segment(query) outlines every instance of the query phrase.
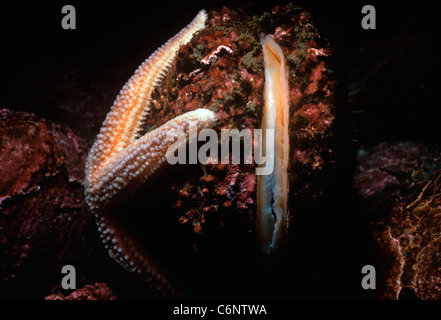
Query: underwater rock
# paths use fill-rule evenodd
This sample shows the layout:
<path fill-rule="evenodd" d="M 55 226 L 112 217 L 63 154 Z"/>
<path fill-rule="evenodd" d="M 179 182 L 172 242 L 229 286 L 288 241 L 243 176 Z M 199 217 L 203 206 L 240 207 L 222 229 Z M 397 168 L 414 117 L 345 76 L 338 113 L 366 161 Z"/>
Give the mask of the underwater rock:
<path fill-rule="evenodd" d="M 0 280 L 4 289 L 8 283 L 18 291 L 24 285 L 28 295 L 32 296 L 33 292 L 44 293 L 44 289 L 59 281 L 62 265 L 73 264 L 79 268 L 78 262 L 86 256 L 90 249 L 87 235 L 95 225 L 87 209 L 83 194 L 84 164 L 88 149 L 87 144 L 70 130 L 24 112 L 13 112 L 6 109 L 0 109 L 0 267 Z"/>
<path fill-rule="evenodd" d="M 359 158 L 355 179 L 355 188 L 364 199 L 362 210 L 370 224 L 373 238 L 374 257 L 377 274 L 377 288 L 375 297 L 382 299 L 441 299 L 441 277 L 439 265 L 441 250 L 440 242 L 441 230 L 441 170 L 436 170 L 439 166 L 439 161 L 427 147 L 412 142 L 401 142 L 399 143 L 383 143 L 373 148 Z"/>
<path fill-rule="evenodd" d="M 421 175 L 421 166 L 430 161 L 429 148 L 420 144 L 409 142 L 384 142 L 366 151 L 360 151 L 354 180 L 354 187 L 357 191 L 364 199 L 368 199 L 378 197 L 384 197 L 384 193 L 391 193 L 396 192 L 405 187 Z"/>
<path fill-rule="evenodd" d="M 441 171 L 438 170 L 421 182 L 413 193 L 406 198 L 401 199 L 391 211 L 390 216 L 379 222 L 376 226 L 376 231 L 374 235 L 387 262 L 383 266 L 386 275 L 380 298 L 393 299 L 417 298 L 422 299 L 441 299 L 441 270 L 439 265 L 441 252 L 441 205 L 441 187 Z"/>

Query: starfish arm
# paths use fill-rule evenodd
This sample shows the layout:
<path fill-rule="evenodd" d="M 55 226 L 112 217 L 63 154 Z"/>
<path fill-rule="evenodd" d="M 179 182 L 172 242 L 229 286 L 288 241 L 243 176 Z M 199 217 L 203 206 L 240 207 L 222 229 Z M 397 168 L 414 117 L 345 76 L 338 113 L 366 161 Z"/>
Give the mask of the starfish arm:
<path fill-rule="evenodd" d="M 166 158 L 167 150 L 178 140 L 180 132 L 189 137 L 189 127 L 191 122 L 197 125 L 198 130 L 212 127 L 216 121 L 216 117 L 212 111 L 205 109 L 198 109 L 186 113 L 171 120 L 160 127 L 147 133 L 141 138 L 136 140 L 112 159 L 93 179 L 86 191 L 87 201 L 93 212 L 101 212 L 112 206 L 115 201 L 124 201 L 124 195 L 130 194 L 145 183 L 153 173 L 166 163 Z"/>
<path fill-rule="evenodd" d="M 142 276 L 147 283 L 156 289 L 157 294 L 161 294 L 167 296 L 180 297 L 181 293 L 175 289 L 167 275 L 154 263 L 154 259 L 151 258 L 146 250 L 138 245 L 136 241 L 126 232 L 121 232 L 120 228 L 109 218 L 102 216 L 96 216 L 96 222 L 100 236 L 110 256 L 128 271 Z"/>
<path fill-rule="evenodd" d="M 108 114 L 104 122 L 100 132 L 94 144 L 91 149 L 86 166 L 86 179 L 89 179 L 103 169 L 113 157 L 131 144 L 136 138 L 139 126 L 143 121 L 148 111 L 148 105 L 151 98 L 151 94 L 155 86 L 164 76 L 174 58 L 177 51 L 181 45 L 190 41 L 195 32 L 204 28 L 207 16 L 205 11 L 201 10 L 192 22 L 157 50 L 146 60 L 140 65 L 134 74 L 123 87 L 115 101 L 111 110 Z"/>
<path fill-rule="evenodd" d="M 114 222 L 111 216 L 105 213 L 116 203 L 123 200 L 151 177 L 153 173 L 166 163 L 166 156 L 170 146 L 177 142 L 186 143 L 187 139 L 177 140 L 183 135 L 190 136 L 190 125 L 196 124 L 198 131 L 212 127 L 216 122 L 215 114 L 211 111 L 206 109 L 198 109 L 186 113 L 171 120 L 158 128 L 147 133 L 135 141 L 113 158 L 86 186 L 86 199 L 90 207 L 95 214 L 99 233 L 110 256 L 126 269 L 132 272 L 142 275 L 145 280 L 156 288 L 157 292 L 167 295 L 179 296 L 164 273 L 156 266 L 146 251 L 139 247 L 129 234 L 120 229 Z"/>
<path fill-rule="evenodd" d="M 195 32 L 204 28 L 207 15 L 203 9 L 187 27 L 183 29 L 144 61 L 121 90 L 105 120 L 98 136 L 89 153 L 86 164 L 85 191 L 87 202 L 96 219 L 100 235 L 111 257 L 128 270 L 140 274 L 160 292 L 176 294 L 163 272 L 155 266 L 148 254 L 112 216 L 115 206 L 121 203 L 141 186 L 146 184 L 155 172 L 165 165 L 169 148 L 174 144 L 183 145 L 187 140 L 180 138 L 189 136 L 195 124 L 198 131 L 213 126 L 216 121 L 215 113 L 206 109 L 198 109 L 179 116 L 138 138 L 138 132 L 149 110 L 150 99 L 155 86 L 163 79 L 180 46 L 190 41 Z"/>

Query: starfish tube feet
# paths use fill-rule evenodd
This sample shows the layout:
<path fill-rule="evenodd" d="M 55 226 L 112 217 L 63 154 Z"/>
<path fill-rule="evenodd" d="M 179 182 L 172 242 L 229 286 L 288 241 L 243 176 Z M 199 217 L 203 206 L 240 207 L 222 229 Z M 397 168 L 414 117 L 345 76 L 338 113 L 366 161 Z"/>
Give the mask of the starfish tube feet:
<path fill-rule="evenodd" d="M 90 180 L 93 183 L 87 187 L 86 191 L 88 203 L 93 212 L 102 212 L 107 211 L 107 208 L 112 208 L 115 202 L 120 202 L 133 192 L 138 188 L 146 183 L 151 175 L 162 166 L 167 163 L 166 156 L 168 150 L 178 139 L 182 134 L 189 135 L 189 129 L 191 122 L 197 124 L 197 129 L 200 130 L 212 127 L 216 122 L 216 117 L 212 111 L 205 109 L 198 109 L 186 113 L 171 120 L 160 127 L 147 133 L 141 138 L 134 142 L 114 157 L 111 160 L 99 173 Z"/>

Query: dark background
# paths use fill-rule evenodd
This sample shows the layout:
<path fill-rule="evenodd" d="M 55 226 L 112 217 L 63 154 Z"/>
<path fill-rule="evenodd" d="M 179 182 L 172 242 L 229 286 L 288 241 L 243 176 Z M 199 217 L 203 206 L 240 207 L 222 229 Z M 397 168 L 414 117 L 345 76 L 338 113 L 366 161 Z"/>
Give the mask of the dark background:
<path fill-rule="evenodd" d="M 31 112 L 69 127 L 91 143 L 94 139 L 109 108 L 120 89 L 140 63 L 162 44 L 188 23 L 202 7 L 208 10 L 224 5 L 243 9 L 249 16 L 270 10 L 277 3 L 273 1 L 254 2 L 250 1 L 168 2 L 87 2 L 71 1 L 64 3 L 9 3 L 0 5 L 0 107 Z M 350 143 L 346 156 L 354 158 L 358 149 L 370 147 L 382 141 L 409 140 L 436 146 L 441 141 L 439 91 L 441 85 L 439 60 L 440 46 L 439 6 L 432 2 L 402 3 L 311 1 L 293 1 L 311 13 L 312 19 L 322 34 L 337 50 L 339 79 L 349 94 L 345 117 L 350 128 L 346 138 Z M 370 263 L 370 252 L 365 240 L 365 221 L 357 217 L 357 200 L 348 188 L 347 180 L 336 181 L 336 189 L 343 187 L 341 197 L 330 205 L 328 216 L 319 222 L 311 235 L 312 245 L 303 249 L 300 271 L 305 271 L 313 280 L 305 280 L 298 285 L 305 290 L 305 298 L 363 298 L 369 295 L 361 289 L 361 266 Z M 122 279 L 114 285 L 119 295 L 124 297 L 124 290 L 135 284 L 116 265 L 103 272 L 101 281 L 106 281 L 115 274 Z M 361 9 L 364 4 L 373 4 L 377 12 L 377 30 L 363 30 L 361 26 Z M 74 5 L 77 13 L 76 30 L 62 30 L 61 25 L 61 8 L 66 4 Z M 137 297 L 136 289 L 125 297 Z M 347 167 L 350 177 L 352 168 Z"/>

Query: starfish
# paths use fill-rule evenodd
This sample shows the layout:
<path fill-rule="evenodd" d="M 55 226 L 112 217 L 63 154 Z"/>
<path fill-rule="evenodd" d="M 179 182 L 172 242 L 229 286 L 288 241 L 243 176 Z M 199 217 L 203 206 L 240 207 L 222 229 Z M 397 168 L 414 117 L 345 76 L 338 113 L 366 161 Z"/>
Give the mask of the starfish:
<path fill-rule="evenodd" d="M 90 151 L 86 165 L 85 192 L 88 204 L 97 221 L 98 230 L 109 253 L 113 258 L 129 271 L 139 273 L 160 291 L 166 294 L 175 292 L 169 281 L 145 255 L 128 234 L 121 232 L 109 214 L 113 205 L 124 200 L 130 193 L 146 183 L 151 175 L 166 163 L 166 151 L 177 139 L 178 135 L 173 133 L 179 131 L 188 134 L 190 122 L 196 122 L 198 130 L 211 127 L 216 123 L 216 117 L 212 111 L 205 109 L 198 109 L 184 114 L 171 120 L 160 127 L 147 133 L 139 138 L 139 132 L 142 124 L 149 111 L 148 107 L 153 89 L 163 78 L 167 70 L 170 66 L 180 46 L 189 42 L 196 31 L 204 28 L 207 15 L 203 9 L 197 15 L 192 22 L 162 46 L 143 62 L 121 90 L 105 120 L 99 134 Z M 169 139 L 175 135 L 175 139 Z"/>

